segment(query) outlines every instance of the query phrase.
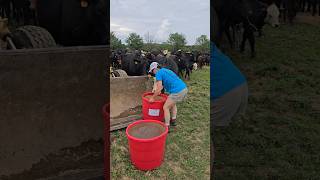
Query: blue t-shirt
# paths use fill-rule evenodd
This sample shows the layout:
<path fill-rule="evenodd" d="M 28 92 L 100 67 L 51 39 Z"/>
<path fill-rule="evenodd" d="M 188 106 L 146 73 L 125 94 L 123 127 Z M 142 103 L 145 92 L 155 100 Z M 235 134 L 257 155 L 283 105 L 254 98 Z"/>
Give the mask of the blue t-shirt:
<path fill-rule="evenodd" d="M 156 74 L 155 76 L 157 81 L 162 81 L 164 88 L 169 94 L 175 93 L 179 93 L 180 92 L 187 87 L 185 83 L 172 71 L 168 69 L 164 68 L 161 68 Z"/>
<path fill-rule="evenodd" d="M 244 76 L 240 71 L 232 62 L 229 57 L 225 55 L 216 47 L 214 43 L 211 43 L 211 67 L 210 71 L 211 77 L 210 76 L 211 82 L 211 99 L 216 99 L 222 96 L 228 92 L 241 85 L 246 82 L 246 78 Z"/>

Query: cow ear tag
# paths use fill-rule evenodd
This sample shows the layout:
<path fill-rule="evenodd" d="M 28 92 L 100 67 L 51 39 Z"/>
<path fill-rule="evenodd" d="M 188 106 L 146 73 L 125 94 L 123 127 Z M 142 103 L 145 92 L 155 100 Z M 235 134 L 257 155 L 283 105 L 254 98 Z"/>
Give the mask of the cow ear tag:
<path fill-rule="evenodd" d="M 81 4 L 80 2 L 81 6 L 81 7 L 85 8 L 88 7 L 88 3 L 87 0 L 81 0 Z"/>

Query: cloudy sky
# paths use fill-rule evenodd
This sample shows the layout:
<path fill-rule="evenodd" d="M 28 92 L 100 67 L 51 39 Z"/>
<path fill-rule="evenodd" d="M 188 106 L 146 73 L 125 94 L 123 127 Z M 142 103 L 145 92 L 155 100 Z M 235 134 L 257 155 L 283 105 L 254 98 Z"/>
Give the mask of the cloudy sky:
<path fill-rule="evenodd" d="M 188 44 L 195 44 L 196 38 L 203 34 L 209 37 L 210 33 L 210 0 L 111 0 L 110 9 L 111 10 L 110 25 L 111 31 L 115 32 L 116 36 L 124 42 L 129 33 L 134 32 L 145 38 L 147 33 L 158 42 L 163 42 L 167 40 L 170 33 L 174 33 L 176 32 L 184 34 Z"/>

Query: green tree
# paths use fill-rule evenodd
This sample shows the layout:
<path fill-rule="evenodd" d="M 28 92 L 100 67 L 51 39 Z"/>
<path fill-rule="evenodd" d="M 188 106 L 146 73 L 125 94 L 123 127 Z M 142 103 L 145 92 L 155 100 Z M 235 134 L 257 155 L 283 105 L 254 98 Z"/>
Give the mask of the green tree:
<path fill-rule="evenodd" d="M 144 35 L 144 40 L 145 42 L 143 46 L 143 50 L 148 51 L 150 52 L 152 49 L 156 48 L 157 45 L 153 35 L 148 32 Z"/>
<path fill-rule="evenodd" d="M 182 49 L 186 44 L 187 43 L 186 40 L 185 36 L 182 34 L 176 33 L 172 33 L 174 34 L 170 34 L 169 37 L 168 42 L 171 46 L 172 47 L 172 51 L 175 51 L 179 49 Z"/>
<path fill-rule="evenodd" d="M 143 42 L 142 36 L 141 38 L 138 34 L 134 33 L 130 33 L 127 39 L 126 38 L 126 43 L 127 43 L 129 48 L 135 50 L 141 49 L 142 48 L 144 43 Z"/>
<path fill-rule="evenodd" d="M 189 46 L 187 45 L 185 46 L 181 49 L 185 52 L 192 52 L 192 50 L 194 50 L 193 46 Z"/>
<path fill-rule="evenodd" d="M 210 48 L 210 41 L 207 37 L 206 35 L 202 35 L 196 39 L 197 50 L 201 51 L 202 52 L 209 52 Z"/>
<path fill-rule="evenodd" d="M 111 48 L 112 50 L 119 49 L 123 48 L 124 46 L 124 44 L 122 44 L 121 40 L 117 38 L 114 32 L 111 32 L 110 35 L 110 42 Z"/>
<path fill-rule="evenodd" d="M 160 49 L 163 50 L 167 50 L 171 51 L 172 48 L 171 45 L 165 42 L 161 44 L 159 44 Z"/>

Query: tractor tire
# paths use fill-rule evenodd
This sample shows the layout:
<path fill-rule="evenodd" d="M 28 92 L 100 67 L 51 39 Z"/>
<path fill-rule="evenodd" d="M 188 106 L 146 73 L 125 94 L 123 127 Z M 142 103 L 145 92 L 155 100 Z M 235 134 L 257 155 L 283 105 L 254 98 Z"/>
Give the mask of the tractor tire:
<path fill-rule="evenodd" d="M 119 69 L 118 70 L 114 70 L 114 72 L 113 72 L 116 77 L 128 77 L 127 73 L 123 70 Z"/>
<path fill-rule="evenodd" d="M 18 28 L 12 32 L 12 39 L 17 49 L 27 49 L 44 48 L 57 47 L 56 43 L 54 39 L 51 35 L 46 29 L 36 26 L 26 25 L 28 26 L 23 26 Z"/>

